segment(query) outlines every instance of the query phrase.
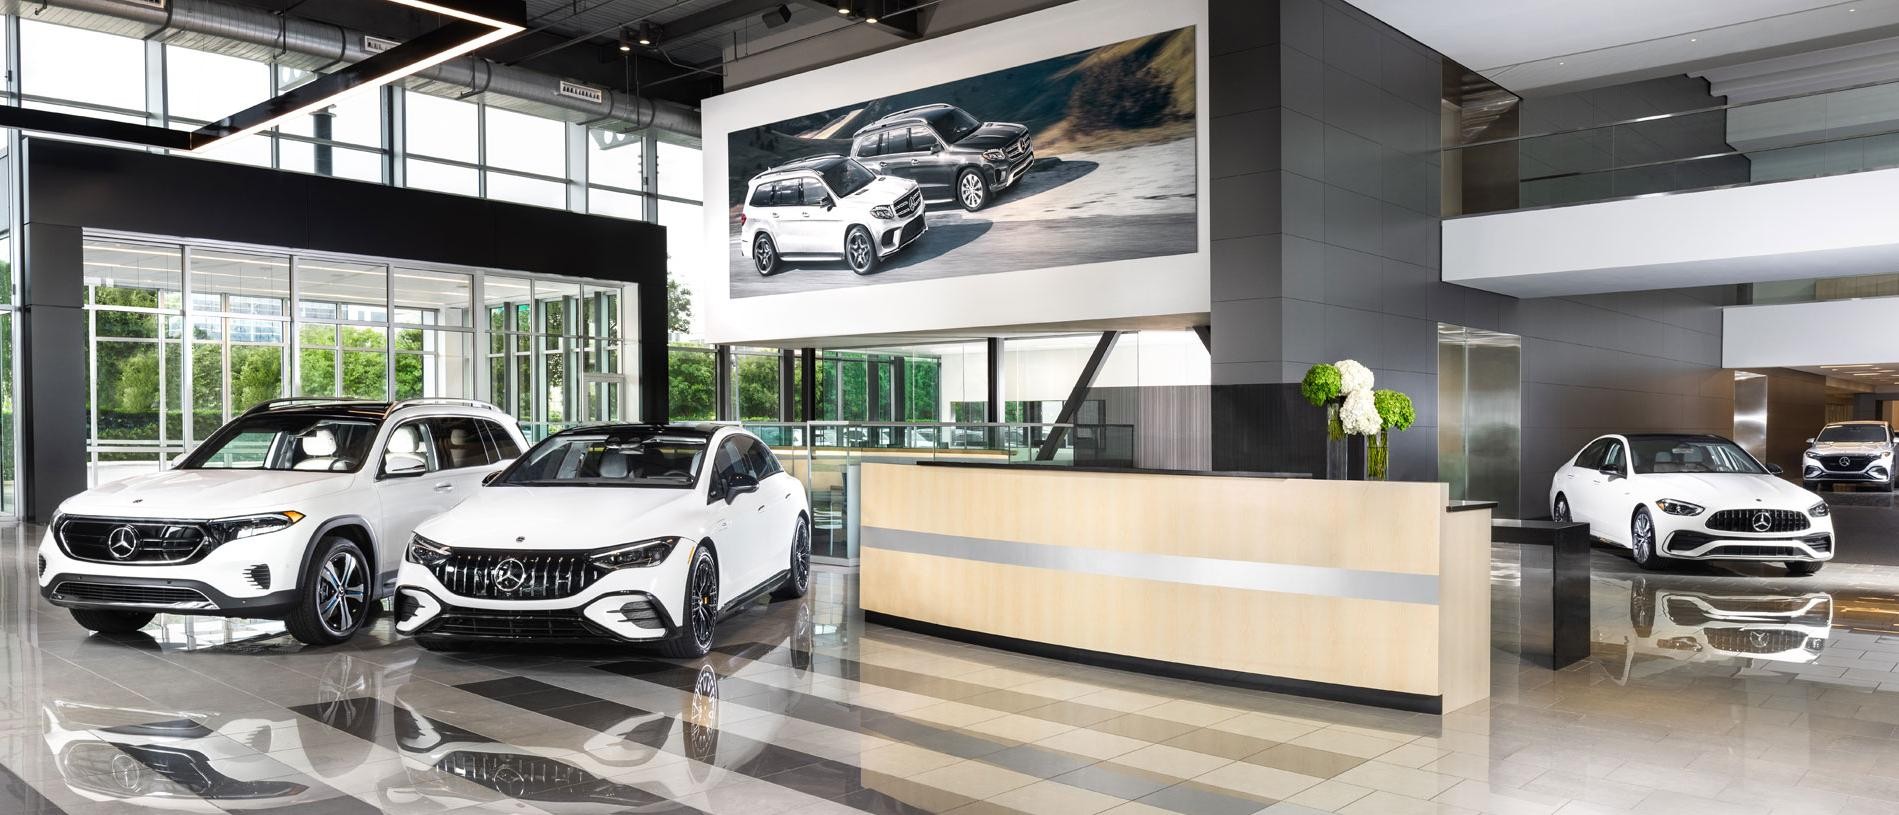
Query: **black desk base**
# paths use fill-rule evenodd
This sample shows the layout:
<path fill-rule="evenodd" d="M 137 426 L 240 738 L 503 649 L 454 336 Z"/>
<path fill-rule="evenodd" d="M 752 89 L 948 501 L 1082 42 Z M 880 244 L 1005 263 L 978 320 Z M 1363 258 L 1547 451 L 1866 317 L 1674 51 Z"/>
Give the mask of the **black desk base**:
<path fill-rule="evenodd" d="M 1590 655 L 1590 569 L 1591 543 L 1588 524 L 1500 519 L 1493 521 L 1493 542 L 1519 544 L 1521 553 L 1520 638 L 1523 656 L 1553 669 L 1561 669 Z"/>

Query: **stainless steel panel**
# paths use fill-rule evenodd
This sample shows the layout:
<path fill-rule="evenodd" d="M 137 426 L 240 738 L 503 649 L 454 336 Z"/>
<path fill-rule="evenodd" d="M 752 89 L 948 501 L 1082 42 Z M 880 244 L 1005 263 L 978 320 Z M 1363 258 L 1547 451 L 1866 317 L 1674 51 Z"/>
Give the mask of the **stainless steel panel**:
<path fill-rule="evenodd" d="M 1519 493 L 1521 450 L 1521 338 L 1511 334 L 1439 324 L 1439 443 L 1440 477 L 1450 482 L 1452 498 L 1498 501 L 1495 517 L 1520 518 Z"/>

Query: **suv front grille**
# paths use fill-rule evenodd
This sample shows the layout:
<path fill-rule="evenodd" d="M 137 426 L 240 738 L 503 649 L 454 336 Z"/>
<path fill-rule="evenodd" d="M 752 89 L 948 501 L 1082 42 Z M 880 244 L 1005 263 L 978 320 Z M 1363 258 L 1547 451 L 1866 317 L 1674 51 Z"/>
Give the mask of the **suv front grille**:
<path fill-rule="evenodd" d="M 895 215 L 900 219 L 910 218 L 923 204 L 923 197 L 920 189 L 913 189 L 912 191 L 901 197 L 894 204 Z"/>
<path fill-rule="evenodd" d="M 54 534 L 63 550 L 73 558 L 89 562 L 160 564 L 185 563 L 196 559 L 204 549 L 209 537 L 203 526 L 192 522 L 80 517 L 62 519 Z M 136 546 L 129 552 L 122 548 L 115 552 L 113 546 L 114 535 L 121 529 L 130 529 L 129 537 L 136 538 Z"/>
<path fill-rule="evenodd" d="M 159 606 L 210 606 L 209 601 L 202 593 L 193 589 L 168 586 L 134 585 L 107 583 L 98 583 L 68 580 L 60 583 L 53 588 L 53 594 L 60 599 L 89 602 L 129 604 Z"/>
<path fill-rule="evenodd" d="M 1810 525 L 1806 514 L 1798 510 L 1769 509 L 1765 510 L 1724 510 L 1716 512 L 1710 517 L 1706 524 L 1709 529 L 1722 531 L 1765 534 L 1805 531 Z M 1758 519 L 1763 513 L 1766 517 L 1764 527 L 1760 528 Z"/>
<path fill-rule="evenodd" d="M 1013 143 L 1006 148 L 1006 154 L 1008 158 L 1012 160 L 1021 157 L 1028 149 L 1028 137 L 1024 136 Z"/>
<path fill-rule="evenodd" d="M 1797 630 L 1779 629 L 1706 628 L 1703 633 L 1710 645 L 1720 650 L 1736 653 L 1778 653 L 1802 647 L 1808 638 L 1807 633 Z"/>
<path fill-rule="evenodd" d="M 1823 467 L 1828 470 L 1845 472 L 1850 471 L 1855 472 L 1863 470 L 1874 461 L 1874 457 L 1869 455 L 1825 455 L 1816 457 Z"/>
<path fill-rule="evenodd" d="M 450 636 L 520 639 L 540 638 L 565 639 L 595 638 L 601 635 L 574 610 L 534 610 L 508 611 L 461 608 L 449 608 L 443 612 L 436 622 L 420 633 Z"/>
<path fill-rule="evenodd" d="M 513 553 L 504 551 L 452 550 L 448 557 L 427 567 L 448 591 L 459 596 L 483 599 L 541 600 L 569 597 L 587 588 L 600 577 L 601 572 L 583 552 L 545 553 Z M 519 564 L 520 584 L 512 589 L 503 587 L 508 583 L 499 579 L 514 571 L 514 567 L 500 568 L 511 562 Z"/>

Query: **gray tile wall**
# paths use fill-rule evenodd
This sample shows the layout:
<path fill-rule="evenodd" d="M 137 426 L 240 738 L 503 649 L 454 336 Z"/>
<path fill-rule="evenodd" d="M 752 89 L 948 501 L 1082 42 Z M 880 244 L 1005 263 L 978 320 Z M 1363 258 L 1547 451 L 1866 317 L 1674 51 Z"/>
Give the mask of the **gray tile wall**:
<path fill-rule="evenodd" d="M 1296 462 L 1284 443 L 1226 444 L 1221 435 L 1263 438 L 1271 433 L 1238 434 L 1233 428 L 1264 419 L 1258 390 L 1297 381 L 1311 364 L 1353 357 L 1373 368 L 1380 386 L 1405 391 L 1418 406 L 1418 424 L 1393 438 L 1392 478 L 1436 478 L 1436 323 L 1443 322 L 1520 334 L 1525 338 L 1521 499 L 1527 516 L 1545 504 L 1549 474 L 1584 440 L 1609 428 L 1730 432 L 1732 378 L 1719 367 L 1719 306 L 1732 295 L 1725 289 L 1523 301 L 1440 282 L 1440 56 L 1340 0 L 1210 0 L 1211 239 L 1215 468 L 1283 469 Z"/>

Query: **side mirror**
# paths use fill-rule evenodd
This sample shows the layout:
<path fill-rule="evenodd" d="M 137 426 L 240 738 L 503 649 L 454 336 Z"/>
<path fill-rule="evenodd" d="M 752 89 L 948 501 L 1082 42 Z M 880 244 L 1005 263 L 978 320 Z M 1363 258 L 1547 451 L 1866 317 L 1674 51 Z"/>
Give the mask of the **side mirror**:
<path fill-rule="evenodd" d="M 1816 440 L 1813 438 L 1809 438 L 1805 440 L 1806 444 L 1810 446 L 1814 444 Z"/>
<path fill-rule="evenodd" d="M 1783 467 L 1777 464 L 1770 463 L 1765 467 L 1770 474 L 1777 476 L 1783 475 L 1785 471 Z"/>
<path fill-rule="evenodd" d="M 828 195 L 820 199 L 819 204 L 821 207 L 827 210 L 833 210 L 836 206 L 836 201 Z"/>
<path fill-rule="evenodd" d="M 941 144 L 934 144 L 933 142 L 928 151 L 932 154 L 937 154 L 942 152 L 943 148 Z"/>
<path fill-rule="evenodd" d="M 496 481 L 504 471 L 503 469 L 498 469 L 489 473 L 482 478 L 481 483 L 483 486 L 489 485 Z"/>
<path fill-rule="evenodd" d="M 757 479 L 748 473 L 734 473 L 724 479 L 725 497 L 729 500 L 739 495 L 755 491 L 760 487 Z"/>
<path fill-rule="evenodd" d="M 1611 477 L 1619 477 L 1623 475 L 1621 468 L 1614 465 L 1606 465 L 1599 468 L 1598 472 L 1603 475 Z"/>
<path fill-rule="evenodd" d="M 427 464 L 421 457 L 410 454 L 398 454 L 385 454 L 383 464 L 383 477 L 413 477 L 423 475 L 427 470 Z"/>

